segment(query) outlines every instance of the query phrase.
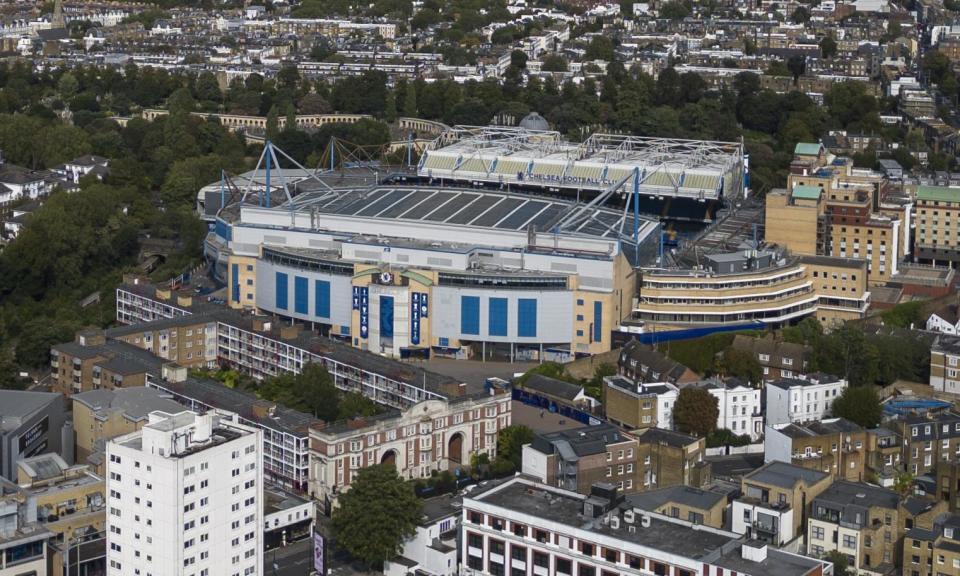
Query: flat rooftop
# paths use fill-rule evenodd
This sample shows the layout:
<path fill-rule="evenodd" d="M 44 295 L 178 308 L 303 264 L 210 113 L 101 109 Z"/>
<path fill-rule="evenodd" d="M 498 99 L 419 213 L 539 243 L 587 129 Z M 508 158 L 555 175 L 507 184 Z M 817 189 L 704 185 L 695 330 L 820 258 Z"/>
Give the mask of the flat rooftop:
<path fill-rule="evenodd" d="M 650 526 L 645 528 L 638 527 L 633 533 L 623 529 L 613 529 L 603 525 L 599 518 L 588 518 L 582 514 L 585 497 L 550 489 L 541 485 L 513 482 L 478 495 L 477 500 L 513 511 L 530 515 L 569 526 L 607 535 L 621 540 L 694 559 L 703 558 L 736 538 L 704 530 L 695 530 L 687 525 L 652 517 Z"/>

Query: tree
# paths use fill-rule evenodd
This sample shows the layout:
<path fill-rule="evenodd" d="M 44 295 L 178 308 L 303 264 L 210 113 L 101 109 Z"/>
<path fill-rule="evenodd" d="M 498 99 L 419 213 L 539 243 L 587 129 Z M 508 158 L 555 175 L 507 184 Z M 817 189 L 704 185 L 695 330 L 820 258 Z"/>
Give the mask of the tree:
<path fill-rule="evenodd" d="M 266 117 L 266 125 L 265 130 L 267 139 L 271 140 L 275 139 L 279 132 L 279 113 L 275 104 L 270 109 Z"/>
<path fill-rule="evenodd" d="M 552 72 L 564 72 L 568 70 L 567 62 L 563 57 L 558 54 L 548 54 L 543 58 L 541 67 L 543 71 Z"/>
<path fill-rule="evenodd" d="M 417 118 L 418 112 L 417 94 L 415 84 L 411 83 L 408 84 L 404 98 L 403 108 L 402 112 L 405 117 Z"/>
<path fill-rule="evenodd" d="M 801 55 L 794 55 L 789 58 L 787 62 L 787 67 L 794 79 L 795 84 L 800 76 L 804 74 L 806 67 L 806 58 Z"/>
<path fill-rule="evenodd" d="M 339 401 L 338 408 L 338 419 L 343 420 L 353 419 L 359 417 L 364 417 L 373 416 L 381 412 L 379 406 L 369 398 L 358 392 L 349 392 L 342 395 Z"/>
<path fill-rule="evenodd" d="M 826 36 L 820 41 L 819 45 L 822 57 L 826 59 L 831 58 L 837 53 L 837 44 L 835 40 L 830 36 Z"/>
<path fill-rule="evenodd" d="M 527 64 L 528 58 L 527 54 L 521 50 L 513 50 L 510 55 L 511 65 L 518 69 L 522 70 L 526 68 Z"/>
<path fill-rule="evenodd" d="M 812 346 L 818 344 L 824 333 L 822 324 L 814 317 L 807 317 L 797 324 L 783 329 L 782 334 L 784 341 L 793 343 L 809 345 Z"/>
<path fill-rule="evenodd" d="M 188 88 L 180 88 L 172 93 L 169 97 L 167 103 L 167 108 L 171 116 L 186 115 L 196 110 L 196 102 Z"/>
<path fill-rule="evenodd" d="M 421 502 L 415 495 L 412 485 L 404 481 L 397 473 L 395 467 L 381 464 L 359 470 L 349 489 L 338 497 L 339 506 L 334 510 L 332 517 L 332 527 L 337 544 L 358 560 L 375 570 L 379 570 L 384 562 L 398 554 L 404 541 L 413 535 L 420 518 Z"/>
<path fill-rule="evenodd" d="M 800 24 L 808 22 L 810 19 L 810 11 L 806 7 L 802 6 L 798 6 L 793 12 L 790 17 L 791 21 L 796 24 Z"/>
<path fill-rule="evenodd" d="M 64 100 L 69 100 L 76 94 L 79 89 L 79 83 L 76 77 L 69 72 L 65 72 L 60 78 L 58 82 L 58 91 Z"/>
<path fill-rule="evenodd" d="M 292 103 L 287 105 L 285 117 L 284 131 L 291 131 L 298 129 L 296 109 Z"/>
<path fill-rule="evenodd" d="M 692 8 L 689 2 L 685 0 L 672 0 L 665 3 L 660 7 L 659 12 L 660 17 L 672 20 L 682 20 L 691 14 Z"/>
<path fill-rule="evenodd" d="M 763 373 L 762 367 L 757 359 L 749 352 L 735 348 L 728 348 L 723 354 L 718 364 L 718 371 L 725 376 L 732 376 L 756 385 L 761 382 Z"/>
<path fill-rule="evenodd" d="M 849 568 L 849 559 L 847 555 L 838 550 L 832 550 L 826 554 L 826 559 L 833 563 L 833 576 L 851 576 Z"/>
<path fill-rule="evenodd" d="M 867 429 L 875 428 L 880 424 L 882 417 L 882 409 L 878 395 L 871 385 L 854 387 L 848 386 L 833 403 L 831 410 L 833 416 L 847 419 Z"/>
<path fill-rule="evenodd" d="M 389 123 L 396 122 L 398 114 L 396 99 L 397 96 L 396 91 L 387 91 L 384 115 L 384 119 Z"/>
<path fill-rule="evenodd" d="M 907 496 L 912 491 L 914 478 L 912 474 L 908 472 L 902 472 L 895 477 L 893 489 L 903 496 Z"/>
<path fill-rule="evenodd" d="M 906 328 L 921 327 L 925 325 L 927 314 L 924 313 L 925 303 L 922 301 L 909 301 L 897 305 L 881 313 L 884 324 L 892 326 Z"/>
<path fill-rule="evenodd" d="M 331 112 L 332 108 L 329 102 L 322 96 L 315 92 L 310 92 L 303 96 L 299 102 L 299 113 L 306 115 L 310 115 L 327 114 Z"/>
<path fill-rule="evenodd" d="M 614 43 L 609 37 L 602 34 L 598 34 L 593 36 L 585 52 L 584 60 L 597 60 L 612 61 L 614 58 Z"/>
<path fill-rule="evenodd" d="M 339 419 L 339 393 L 326 369 L 322 365 L 310 363 L 304 366 L 300 374 L 296 375 L 286 373 L 262 382 L 259 389 L 260 396 L 267 400 L 274 401 L 287 407 L 311 414 L 320 419 L 330 423 Z"/>
<path fill-rule="evenodd" d="M 673 419 L 675 428 L 679 431 L 701 437 L 705 436 L 715 429 L 719 415 L 718 400 L 705 389 L 694 387 L 688 387 L 680 390 L 677 400 L 673 408 Z"/>
<path fill-rule="evenodd" d="M 520 470 L 522 463 L 522 449 L 523 445 L 532 442 L 534 435 L 533 430 L 526 426 L 522 425 L 510 425 L 500 430 L 498 434 L 497 445 L 497 458 L 509 460 L 513 465 L 515 470 Z"/>

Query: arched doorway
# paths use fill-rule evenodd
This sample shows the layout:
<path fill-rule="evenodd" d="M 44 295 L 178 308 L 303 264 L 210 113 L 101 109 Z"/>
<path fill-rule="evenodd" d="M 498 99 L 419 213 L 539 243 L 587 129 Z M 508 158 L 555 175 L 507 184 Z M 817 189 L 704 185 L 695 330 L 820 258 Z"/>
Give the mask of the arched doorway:
<path fill-rule="evenodd" d="M 397 453 L 395 450 L 389 450 L 385 452 L 381 458 L 380 464 L 390 465 L 396 467 Z"/>
<path fill-rule="evenodd" d="M 464 463 L 463 452 L 464 436 L 460 431 L 450 436 L 447 445 L 447 454 L 450 470 L 455 470 L 462 467 Z"/>

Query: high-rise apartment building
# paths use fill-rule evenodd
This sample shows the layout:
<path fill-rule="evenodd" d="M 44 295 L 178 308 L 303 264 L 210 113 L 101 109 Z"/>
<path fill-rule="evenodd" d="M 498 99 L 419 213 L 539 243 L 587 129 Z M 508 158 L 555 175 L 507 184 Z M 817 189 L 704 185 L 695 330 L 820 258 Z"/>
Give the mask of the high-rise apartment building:
<path fill-rule="evenodd" d="M 262 431 L 225 420 L 214 414 L 199 415 L 188 411 L 172 414 L 156 411 L 149 415 L 150 422 L 140 430 L 116 438 L 107 444 L 107 484 L 108 576 L 249 576 L 262 574 L 263 536 Z"/>

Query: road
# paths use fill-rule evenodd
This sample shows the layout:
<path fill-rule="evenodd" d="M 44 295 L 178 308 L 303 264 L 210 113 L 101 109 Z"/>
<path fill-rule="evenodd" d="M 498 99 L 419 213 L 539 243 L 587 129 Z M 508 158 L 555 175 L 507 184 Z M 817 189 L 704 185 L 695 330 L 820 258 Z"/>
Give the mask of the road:
<path fill-rule="evenodd" d="M 305 576 L 311 573 L 313 568 L 312 564 L 313 556 L 312 541 L 310 538 L 291 544 L 283 548 L 279 548 L 266 552 L 264 556 L 264 576 Z"/>

